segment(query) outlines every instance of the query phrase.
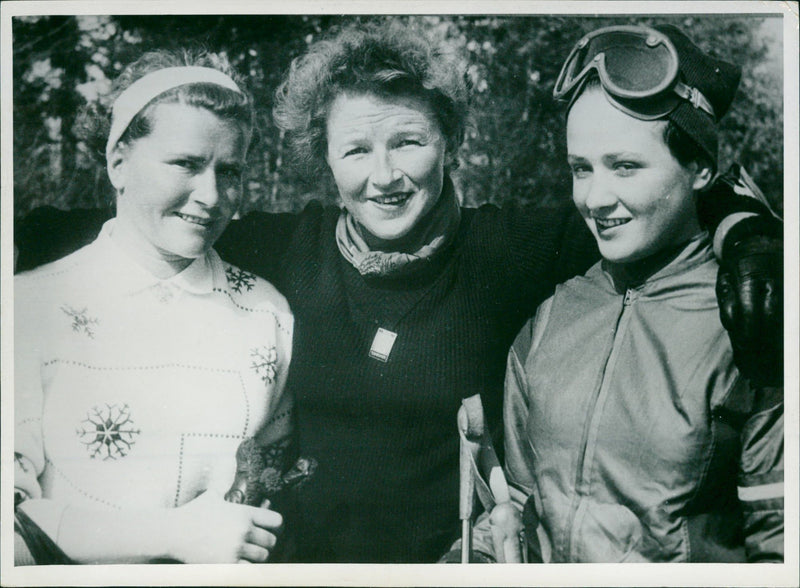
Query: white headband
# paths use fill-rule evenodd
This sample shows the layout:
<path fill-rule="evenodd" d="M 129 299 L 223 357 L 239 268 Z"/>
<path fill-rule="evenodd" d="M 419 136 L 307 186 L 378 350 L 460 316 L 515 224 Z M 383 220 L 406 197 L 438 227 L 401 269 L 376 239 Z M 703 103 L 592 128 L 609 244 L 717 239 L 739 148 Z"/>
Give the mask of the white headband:
<path fill-rule="evenodd" d="M 161 69 L 146 75 L 136 81 L 120 94 L 114 103 L 112 109 L 112 123 L 106 147 L 106 156 L 109 157 L 112 151 L 132 120 L 151 100 L 170 89 L 187 84 L 200 83 L 212 83 L 240 93 L 241 91 L 234 81 L 226 74 L 213 68 L 193 66 L 181 66 Z"/>

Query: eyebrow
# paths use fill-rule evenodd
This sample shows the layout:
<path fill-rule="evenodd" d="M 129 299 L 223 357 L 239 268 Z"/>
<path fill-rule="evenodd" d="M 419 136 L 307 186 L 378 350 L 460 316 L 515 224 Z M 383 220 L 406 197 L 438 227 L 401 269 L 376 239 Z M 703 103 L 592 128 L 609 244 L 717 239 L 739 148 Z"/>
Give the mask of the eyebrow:
<path fill-rule="evenodd" d="M 169 151 L 165 153 L 165 157 L 170 158 L 179 158 L 200 161 L 204 161 L 205 157 L 201 155 L 194 154 L 181 151 Z"/>
<path fill-rule="evenodd" d="M 572 154 L 567 154 L 567 158 L 568 162 L 572 163 L 573 162 L 585 162 L 588 160 L 584 157 Z"/>
<path fill-rule="evenodd" d="M 639 159 L 641 156 L 635 152 L 631 151 L 622 151 L 613 153 L 603 154 L 601 158 L 604 161 L 616 161 L 622 159 Z M 589 161 L 584 157 L 579 155 L 567 154 L 568 161 Z"/>
<path fill-rule="evenodd" d="M 620 152 L 605 154 L 602 159 L 616 161 L 614 160 L 625 159 L 638 158 L 642 157 L 636 152 L 632 151 L 624 151 Z"/>

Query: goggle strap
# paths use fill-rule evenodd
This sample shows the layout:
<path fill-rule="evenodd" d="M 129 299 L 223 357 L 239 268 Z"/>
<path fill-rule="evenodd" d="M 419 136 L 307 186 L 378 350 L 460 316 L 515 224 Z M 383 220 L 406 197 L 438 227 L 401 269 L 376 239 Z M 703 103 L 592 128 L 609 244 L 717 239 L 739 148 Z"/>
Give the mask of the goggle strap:
<path fill-rule="evenodd" d="M 691 103 L 695 108 L 703 110 L 712 117 L 712 119 L 716 120 L 716 116 L 712 105 L 706 98 L 697 88 L 689 86 L 679 81 L 678 80 L 673 88 L 674 92 L 678 95 Z"/>

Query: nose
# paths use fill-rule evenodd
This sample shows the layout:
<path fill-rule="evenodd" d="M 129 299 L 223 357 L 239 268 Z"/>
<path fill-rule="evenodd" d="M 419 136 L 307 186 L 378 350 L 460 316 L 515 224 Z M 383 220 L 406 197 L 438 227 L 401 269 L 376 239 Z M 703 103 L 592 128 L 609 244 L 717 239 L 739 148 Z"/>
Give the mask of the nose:
<path fill-rule="evenodd" d="M 217 172 L 209 165 L 208 168 L 196 176 L 192 194 L 194 200 L 208 208 L 213 208 L 219 205 L 221 191 L 218 182 Z"/>
<path fill-rule="evenodd" d="M 376 150 L 373 159 L 373 167 L 371 175 L 371 181 L 376 188 L 384 190 L 389 188 L 399 180 L 400 180 L 402 175 L 399 169 L 395 165 L 389 152 L 384 150 L 380 151 Z"/>
<path fill-rule="evenodd" d="M 607 211 L 615 207 L 617 203 L 617 197 L 614 190 L 612 178 L 607 174 L 600 172 L 594 172 L 583 188 L 583 204 L 590 212 L 598 212 Z"/>

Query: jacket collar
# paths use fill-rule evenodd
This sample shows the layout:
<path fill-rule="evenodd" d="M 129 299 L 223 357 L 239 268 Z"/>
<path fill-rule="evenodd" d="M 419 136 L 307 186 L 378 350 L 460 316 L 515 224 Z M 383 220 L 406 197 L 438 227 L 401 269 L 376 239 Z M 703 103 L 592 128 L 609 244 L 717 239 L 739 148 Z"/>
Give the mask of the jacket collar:
<path fill-rule="evenodd" d="M 665 278 L 680 273 L 707 262 L 714 258 L 708 233 L 704 231 L 691 239 L 675 247 L 667 249 L 645 259 L 631 264 L 619 264 L 602 260 L 602 269 L 609 277 L 614 288 L 619 294 L 627 289 L 640 287 L 645 284 L 651 284 Z"/>

